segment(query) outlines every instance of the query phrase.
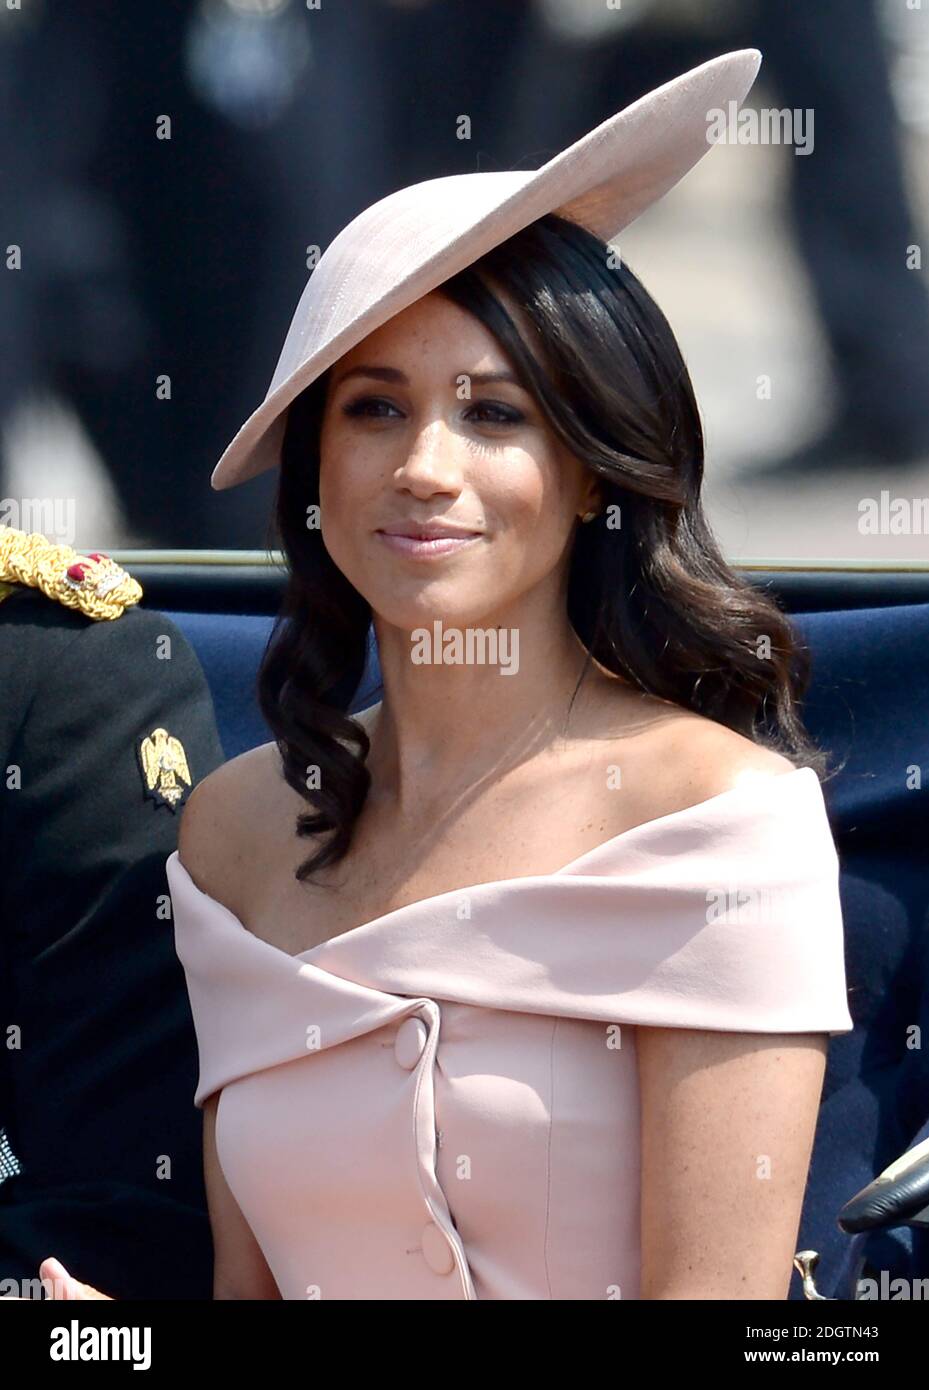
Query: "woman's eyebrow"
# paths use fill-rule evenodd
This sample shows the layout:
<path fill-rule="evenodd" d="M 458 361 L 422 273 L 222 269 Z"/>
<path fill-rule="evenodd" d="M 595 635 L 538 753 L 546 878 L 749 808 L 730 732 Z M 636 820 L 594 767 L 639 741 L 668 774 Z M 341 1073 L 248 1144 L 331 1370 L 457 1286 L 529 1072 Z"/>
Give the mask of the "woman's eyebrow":
<path fill-rule="evenodd" d="M 365 377 L 409 386 L 409 378 L 400 370 L 392 367 L 368 365 L 358 365 L 346 371 L 335 378 L 333 385 L 336 386 L 347 380 L 358 377 Z M 452 376 L 448 385 L 456 387 L 460 376 L 468 377 L 472 384 L 482 386 L 497 383 L 507 383 L 524 390 L 521 382 L 508 370 L 474 373 L 462 372 Z"/>

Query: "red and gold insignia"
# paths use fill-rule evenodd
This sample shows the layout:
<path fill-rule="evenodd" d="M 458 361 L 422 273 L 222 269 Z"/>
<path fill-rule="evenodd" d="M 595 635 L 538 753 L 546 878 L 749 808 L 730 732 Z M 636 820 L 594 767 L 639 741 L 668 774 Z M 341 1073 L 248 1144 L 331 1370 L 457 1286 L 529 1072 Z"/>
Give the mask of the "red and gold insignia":
<path fill-rule="evenodd" d="M 175 811 L 187 796 L 192 784 L 185 751 L 180 739 L 171 735 L 163 728 L 156 728 L 147 736 L 142 739 L 138 749 L 138 753 L 147 795 L 151 795 L 157 804 L 165 804 Z"/>

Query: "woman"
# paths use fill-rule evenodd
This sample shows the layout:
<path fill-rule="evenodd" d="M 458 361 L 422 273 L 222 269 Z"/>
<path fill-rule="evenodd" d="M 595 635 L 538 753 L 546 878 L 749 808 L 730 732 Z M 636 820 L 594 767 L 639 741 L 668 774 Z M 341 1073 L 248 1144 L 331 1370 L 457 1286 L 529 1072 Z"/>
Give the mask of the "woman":
<path fill-rule="evenodd" d="M 726 567 L 701 512 L 702 432 L 688 372 L 663 314 L 598 233 L 550 209 L 379 321 L 321 368 L 306 342 L 285 380 L 313 375 L 285 404 L 273 383 L 260 420 L 280 459 L 277 522 L 289 569 L 288 597 L 259 674 L 260 702 L 275 739 L 218 768 L 190 796 L 167 873 L 200 1048 L 205 1174 L 214 1239 L 216 1299 L 777 1298 L 786 1297 L 830 1034 L 848 1031 L 836 858 L 819 781 L 826 757 L 809 742 L 796 711 L 808 672 L 784 614 Z M 360 682 L 373 620 L 385 696 L 360 716 L 346 717 L 332 693 Z M 257 470 L 257 431 L 242 430 L 227 455 L 235 482 Z M 303 343 L 306 308 L 290 330 Z"/>

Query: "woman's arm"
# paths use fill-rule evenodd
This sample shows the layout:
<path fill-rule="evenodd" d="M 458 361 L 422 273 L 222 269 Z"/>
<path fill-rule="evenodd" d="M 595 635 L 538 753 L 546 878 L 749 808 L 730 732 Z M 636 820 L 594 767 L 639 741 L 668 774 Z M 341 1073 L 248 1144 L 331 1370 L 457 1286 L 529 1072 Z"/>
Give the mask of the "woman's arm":
<path fill-rule="evenodd" d="M 823 1081 L 828 1038 L 826 1034 L 772 1035 L 640 1027 L 636 1033 L 641 1103 L 642 1170 L 641 1199 L 642 1274 L 640 1296 L 644 1299 L 787 1299 Z"/>
<path fill-rule="evenodd" d="M 179 827 L 178 852 L 182 864 L 201 889 L 236 913 L 236 871 L 240 868 L 241 824 L 238 793 L 245 759 L 240 757 L 216 770 L 197 784 L 184 806 Z M 213 1300 L 237 1299 L 250 1300 L 280 1299 L 281 1295 L 257 1241 L 226 1182 L 218 1158 L 215 1133 L 220 1091 L 206 1098 L 203 1107 L 203 1155 L 204 1177 L 214 1249 Z"/>
<path fill-rule="evenodd" d="M 204 1102 L 203 1144 L 205 1184 L 214 1246 L 213 1300 L 259 1300 L 280 1299 L 281 1295 L 258 1243 L 227 1184 L 218 1160 L 215 1138 L 216 1114 L 220 1093 L 215 1093 Z"/>

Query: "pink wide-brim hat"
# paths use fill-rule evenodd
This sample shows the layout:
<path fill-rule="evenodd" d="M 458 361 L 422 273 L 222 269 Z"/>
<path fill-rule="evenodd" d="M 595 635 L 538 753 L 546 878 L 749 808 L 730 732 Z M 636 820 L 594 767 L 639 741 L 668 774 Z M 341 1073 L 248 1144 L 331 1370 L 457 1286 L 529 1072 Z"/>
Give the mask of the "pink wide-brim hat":
<path fill-rule="evenodd" d="M 578 223 L 608 242 L 669 191 L 716 142 L 712 133 L 751 89 L 762 59 L 758 49 L 745 49 L 721 55 L 660 86 L 612 116 L 535 171 L 481 172 L 438 177 L 400 189 L 366 208 L 335 236 L 316 266 L 300 298 L 264 401 L 244 422 L 214 468 L 210 482 L 216 491 L 232 487 L 279 465 L 288 407 L 299 393 L 376 328 L 538 218 L 553 212 Z"/>

